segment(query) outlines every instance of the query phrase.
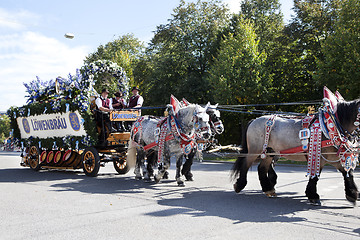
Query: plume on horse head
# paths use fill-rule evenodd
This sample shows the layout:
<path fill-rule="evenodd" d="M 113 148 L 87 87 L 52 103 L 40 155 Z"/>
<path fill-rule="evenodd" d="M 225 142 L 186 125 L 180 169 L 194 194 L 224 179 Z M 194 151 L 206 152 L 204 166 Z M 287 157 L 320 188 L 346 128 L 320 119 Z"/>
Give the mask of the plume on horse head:
<path fill-rule="evenodd" d="M 174 115 L 177 115 L 181 107 L 181 104 L 175 96 L 171 95 L 170 100 L 170 104 L 172 107 L 172 108 Z"/>
<path fill-rule="evenodd" d="M 325 86 L 324 86 L 323 90 L 323 94 L 324 96 L 323 101 L 325 104 L 329 104 L 333 113 L 336 113 L 337 111 L 337 106 L 339 102 L 345 101 L 341 94 L 337 91 L 336 90 L 335 94 Z"/>

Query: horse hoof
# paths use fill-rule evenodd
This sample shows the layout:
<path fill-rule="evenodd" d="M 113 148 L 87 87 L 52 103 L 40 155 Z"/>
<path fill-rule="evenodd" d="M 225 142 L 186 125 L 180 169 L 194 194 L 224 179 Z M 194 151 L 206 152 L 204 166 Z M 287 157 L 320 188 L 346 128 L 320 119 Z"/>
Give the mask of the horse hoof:
<path fill-rule="evenodd" d="M 241 191 L 237 186 L 236 182 L 233 186 L 235 192 L 238 193 Z"/>
<path fill-rule="evenodd" d="M 169 173 L 167 172 L 165 172 L 162 178 L 165 179 L 169 179 Z"/>
<path fill-rule="evenodd" d="M 276 190 L 271 190 L 266 192 L 265 191 L 265 195 L 269 198 L 273 198 L 277 197 L 277 195 L 275 191 Z"/>
<path fill-rule="evenodd" d="M 321 204 L 320 199 L 308 199 L 308 204 L 315 206 L 321 206 Z"/>
<path fill-rule="evenodd" d="M 179 187 L 184 187 L 185 185 L 184 181 L 179 177 L 180 178 L 176 178 L 176 181 Z"/>
<path fill-rule="evenodd" d="M 346 195 L 346 199 L 353 204 L 356 205 L 356 200 L 358 200 L 348 195 Z"/>
<path fill-rule="evenodd" d="M 151 178 L 149 177 L 144 177 L 144 181 L 147 182 L 151 182 Z"/>
<path fill-rule="evenodd" d="M 186 181 L 194 181 L 192 177 L 186 177 Z"/>
<path fill-rule="evenodd" d="M 155 175 L 154 177 L 155 183 L 159 183 L 161 179 L 162 178 L 158 175 Z"/>
<path fill-rule="evenodd" d="M 142 178 L 142 176 L 135 176 L 136 181 L 137 180 L 141 180 Z"/>
<path fill-rule="evenodd" d="M 178 182 L 178 186 L 181 187 L 185 187 L 185 184 L 183 182 L 181 183 Z"/>

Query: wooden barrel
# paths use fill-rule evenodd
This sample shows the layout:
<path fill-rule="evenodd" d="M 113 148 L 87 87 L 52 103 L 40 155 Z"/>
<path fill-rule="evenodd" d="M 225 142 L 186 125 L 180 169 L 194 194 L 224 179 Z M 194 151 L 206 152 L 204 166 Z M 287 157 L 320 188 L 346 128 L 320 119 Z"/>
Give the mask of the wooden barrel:
<path fill-rule="evenodd" d="M 58 165 L 58 163 L 61 163 L 62 152 L 60 151 L 56 151 L 55 155 L 54 156 L 53 161 L 55 165 Z"/>
<path fill-rule="evenodd" d="M 46 161 L 49 165 L 53 160 L 54 156 L 54 150 L 53 152 L 52 150 L 48 152 L 47 155 Z"/>
<path fill-rule="evenodd" d="M 46 164 L 47 151 L 46 150 L 42 151 L 42 152 L 40 156 L 40 163 L 44 164 L 45 162 Z"/>
<path fill-rule="evenodd" d="M 73 167 L 77 156 L 77 153 L 76 152 L 71 150 L 67 150 L 64 155 L 63 160 L 66 160 L 62 162 L 65 164 L 63 166 L 69 167 Z"/>
<path fill-rule="evenodd" d="M 74 160 L 72 164 L 72 167 L 74 167 L 74 169 L 82 167 L 81 166 L 81 154 L 78 153 L 78 152 L 74 152 L 72 153 L 74 156 Z"/>
<path fill-rule="evenodd" d="M 68 150 L 64 152 L 62 159 L 63 162 L 67 162 L 71 156 L 72 152 L 71 150 Z"/>

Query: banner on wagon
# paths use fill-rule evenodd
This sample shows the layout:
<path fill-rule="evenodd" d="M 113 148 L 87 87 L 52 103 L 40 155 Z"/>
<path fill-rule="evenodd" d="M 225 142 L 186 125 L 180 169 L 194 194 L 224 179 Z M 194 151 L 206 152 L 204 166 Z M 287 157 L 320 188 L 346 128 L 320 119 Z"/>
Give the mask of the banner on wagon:
<path fill-rule="evenodd" d="M 48 114 L 44 114 L 26 117 L 21 117 L 17 118 L 17 122 L 19 127 L 22 138 L 37 137 L 41 138 L 60 137 L 64 137 L 68 135 L 77 136 L 85 136 L 86 134 L 83 124 L 84 121 L 78 111 L 73 112 L 59 113 Z"/>

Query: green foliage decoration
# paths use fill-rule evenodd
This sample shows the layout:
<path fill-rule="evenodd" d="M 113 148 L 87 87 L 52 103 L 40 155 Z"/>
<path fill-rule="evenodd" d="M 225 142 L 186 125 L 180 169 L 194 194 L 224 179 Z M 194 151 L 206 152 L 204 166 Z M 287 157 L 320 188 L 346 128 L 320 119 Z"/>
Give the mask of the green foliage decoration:
<path fill-rule="evenodd" d="M 96 123 L 92 112 L 90 108 L 91 100 L 98 95 L 94 89 L 95 82 L 94 77 L 98 72 L 103 73 L 107 72 L 113 75 L 117 80 L 118 87 L 127 92 L 129 87 L 128 80 L 124 71 L 117 64 L 107 60 L 99 60 L 85 66 L 73 76 L 69 74 L 67 79 L 59 77 L 54 81 L 42 81 L 38 78 L 28 84 L 24 84 L 27 89 L 28 95 L 28 104 L 21 107 L 12 107 L 6 112 L 10 120 L 10 126 L 13 131 L 14 138 L 19 140 L 18 145 L 22 142 L 25 147 L 33 145 L 40 145 L 42 148 L 51 149 L 55 147 L 65 149 L 82 149 L 88 146 L 97 144 L 97 136 Z M 78 111 L 81 116 L 86 135 L 81 137 L 77 136 L 54 137 L 50 136 L 46 138 L 31 137 L 26 139 L 21 138 L 20 130 L 16 119 L 19 117 L 24 117 L 56 113 L 66 113 L 67 111 L 72 112 Z"/>

